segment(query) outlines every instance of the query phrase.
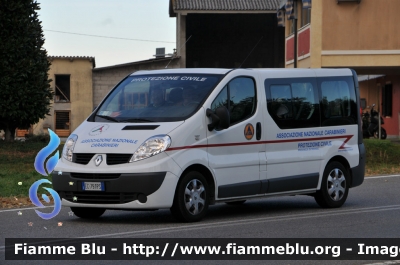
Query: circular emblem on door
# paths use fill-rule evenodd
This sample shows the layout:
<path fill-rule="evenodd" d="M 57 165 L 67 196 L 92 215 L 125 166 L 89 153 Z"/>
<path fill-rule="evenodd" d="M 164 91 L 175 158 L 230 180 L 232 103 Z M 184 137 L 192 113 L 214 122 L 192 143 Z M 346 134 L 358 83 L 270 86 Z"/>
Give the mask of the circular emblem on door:
<path fill-rule="evenodd" d="M 103 125 L 99 125 L 90 130 L 89 135 L 94 136 L 98 135 L 102 133 L 108 129 L 109 127 L 109 125 L 105 124 L 101 124 Z"/>
<path fill-rule="evenodd" d="M 247 140 L 251 140 L 253 138 L 254 134 L 254 129 L 253 125 L 249 123 L 249 124 L 246 125 L 244 131 L 244 135 Z"/>

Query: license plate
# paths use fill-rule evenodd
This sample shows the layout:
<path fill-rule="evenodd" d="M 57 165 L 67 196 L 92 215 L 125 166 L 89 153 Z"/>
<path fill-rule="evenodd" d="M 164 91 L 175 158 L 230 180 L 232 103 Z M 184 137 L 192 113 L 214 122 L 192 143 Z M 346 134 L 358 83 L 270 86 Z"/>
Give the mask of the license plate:
<path fill-rule="evenodd" d="M 104 182 L 82 182 L 82 190 L 87 191 L 103 191 L 105 190 L 104 186 Z"/>

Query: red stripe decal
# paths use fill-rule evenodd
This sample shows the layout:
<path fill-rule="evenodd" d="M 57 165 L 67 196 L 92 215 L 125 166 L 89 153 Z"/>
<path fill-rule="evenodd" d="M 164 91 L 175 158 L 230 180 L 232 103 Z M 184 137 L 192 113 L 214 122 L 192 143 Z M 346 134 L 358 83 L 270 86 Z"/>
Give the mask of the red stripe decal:
<path fill-rule="evenodd" d="M 352 138 L 352 135 L 348 136 L 346 136 L 346 139 L 343 143 L 339 148 L 340 149 L 345 149 L 347 148 L 343 146 Z"/>
<path fill-rule="evenodd" d="M 344 135 L 340 136 L 336 136 L 322 137 L 315 138 L 295 139 L 280 140 L 266 141 L 242 142 L 234 143 L 215 144 L 195 145 L 190 146 L 174 147 L 169 148 L 165 151 L 171 151 L 187 149 L 213 147 L 217 147 L 238 146 L 249 145 L 264 144 L 268 144 L 285 143 L 292 142 L 313 141 L 322 140 L 335 139 L 346 138 L 342 145 L 338 148 L 341 149 L 345 149 L 344 145 L 354 136 L 352 135 Z"/>

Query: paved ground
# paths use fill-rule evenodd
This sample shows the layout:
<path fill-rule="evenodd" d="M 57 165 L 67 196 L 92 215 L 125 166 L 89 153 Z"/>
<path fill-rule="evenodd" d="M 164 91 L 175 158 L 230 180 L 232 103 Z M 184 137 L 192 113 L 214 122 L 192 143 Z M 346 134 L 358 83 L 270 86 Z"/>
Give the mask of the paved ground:
<path fill-rule="evenodd" d="M 400 234 L 400 175 L 395 176 L 375 177 L 368 177 L 361 186 L 350 190 L 349 196 L 345 205 L 338 209 L 325 209 L 319 208 L 312 197 L 304 196 L 279 197 L 249 201 L 240 206 L 229 206 L 225 204 L 218 204 L 210 207 L 209 214 L 201 223 L 187 224 L 177 223 L 170 214 L 169 210 L 162 210 L 150 212 L 139 212 L 107 211 L 103 217 L 94 221 L 83 220 L 69 214 L 69 208 L 64 207 L 58 216 L 50 220 L 44 220 L 38 217 L 33 209 L 22 209 L 0 210 L 0 264 L 43 264 L 44 261 L 4 261 L 4 250 L 5 238 L 57 238 L 62 237 L 121 238 L 295 238 L 367 238 L 399 238 Z M 378 261 L 271 261 L 250 262 L 253 264 L 372 264 Z M 52 264 L 133 264 L 133 261 L 98 261 L 94 262 L 86 261 L 51 261 Z M 178 261 L 183 264 L 248 264 L 248 261 Z M 177 261 L 135 261 L 134 264 L 175 264 Z M 58 222 L 62 222 L 62 226 L 58 226 Z M 34 223 L 30 227 L 29 222 Z"/>

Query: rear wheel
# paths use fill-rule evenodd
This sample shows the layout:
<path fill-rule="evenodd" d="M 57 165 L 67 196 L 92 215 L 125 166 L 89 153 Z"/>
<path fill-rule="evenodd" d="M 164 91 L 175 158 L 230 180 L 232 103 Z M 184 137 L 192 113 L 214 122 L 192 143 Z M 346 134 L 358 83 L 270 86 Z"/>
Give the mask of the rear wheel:
<path fill-rule="evenodd" d="M 387 136 L 386 131 L 384 128 L 381 128 L 381 139 L 385 140 Z M 374 138 L 379 138 L 379 134 L 377 130 L 375 133 L 374 131 Z"/>
<path fill-rule="evenodd" d="M 186 222 L 194 222 L 199 221 L 205 216 L 208 209 L 209 201 L 209 193 L 208 184 L 206 180 L 202 174 L 196 171 L 191 171 L 184 175 L 178 184 L 175 195 L 173 204 L 171 208 L 171 213 L 179 220 Z"/>
<path fill-rule="evenodd" d="M 75 207 L 71 207 L 72 212 L 77 216 L 81 218 L 90 219 L 94 219 L 100 217 L 106 210 L 107 209 L 97 208 L 91 208 Z"/>
<path fill-rule="evenodd" d="M 319 191 L 314 195 L 316 201 L 321 207 L 328 208 L 334 208 L 342 206 L 346 200 L 348 195 L 349 185 L 349 174 L 345 167 L 340 163 L 335 161 L 330 163 L 326 166 L 322 180 L 321 187 Z"/>
<path fill-rule="evenodd" d="M 385 129 L 383 128 L 381 128 L 381 139 L 385 139 L 387 138 L 387 134 Z M 374 138 L 378 138 L 377 139 L 379 138 L 379 134 L 378 130 L 374 132 Z"/>

